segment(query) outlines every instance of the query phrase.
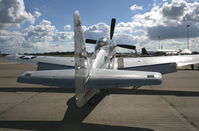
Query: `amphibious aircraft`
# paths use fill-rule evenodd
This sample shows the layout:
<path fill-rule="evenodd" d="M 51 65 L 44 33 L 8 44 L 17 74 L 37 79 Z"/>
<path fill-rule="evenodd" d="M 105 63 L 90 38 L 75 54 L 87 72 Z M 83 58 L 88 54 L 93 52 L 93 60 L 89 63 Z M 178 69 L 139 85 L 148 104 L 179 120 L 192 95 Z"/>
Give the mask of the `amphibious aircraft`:
<path fill-rule="evenodd" d="M 162 78 L 162 74 L 176 72 L 176 66 L 182 66 L 192 64 L 199 63 L 199 55 L 189 55 L 149 57 L 127 58 L 117 58 L 115 48 L 118 47 L 131 49 L 135 49 L 135 46 L 122 44 L 116 44 L 113 39 L 113 37 L 116 19 L 112 18 L 110 29 L 110 37 L 103 37 L 98 40 L 84 39 L 83 31 L 81 25 L 80 14 L 77 10 L 74 13 L 74 43 L 75 57 L 63 57 L 41 56 L 32 56 L 30 57 L 22 55 L 10 55 L 6 56 L 7 59 L 27 63 L 34 63 L 38 65 L 37 71 L 28 71 L 24 73 L 18 77 L 17 81 L 23 83 L 39 84 L 43 85 L 60 87 L 69 88 L 75 88 L 76 100 L 77 107 L 81 107 L 87 103 L 88 101 L 93 99 L 96 94 L 100 93 L 101 90 L 109 88 L 117 88 L 131 86 L 137 87 L 147 85 L 156 85 L 161 84 Z M 88 58 L 85 43 L 96 44 L 95 50 L 92 57 Z"/>

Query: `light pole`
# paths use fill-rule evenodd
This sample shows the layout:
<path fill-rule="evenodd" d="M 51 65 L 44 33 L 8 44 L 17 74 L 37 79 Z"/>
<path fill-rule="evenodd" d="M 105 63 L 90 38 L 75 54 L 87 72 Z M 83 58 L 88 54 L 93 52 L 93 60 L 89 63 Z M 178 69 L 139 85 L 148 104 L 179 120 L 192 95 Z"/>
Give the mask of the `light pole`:
<path fill-rule="evenodd" d="M 21 45 L 19 41 L 19 56 L 21 53 Z"/>
<path fill-rule="evenodd" d="M 161 50 L 160 38 L 160 36 L 158 36 L 159 42 L 159 49 Z"/>
<path fill-rule="evenodd" d="M 189 29 L 190 25 L 188 23 L 187 26 L 187 49 L 190 50 L 189 39 Z"/>

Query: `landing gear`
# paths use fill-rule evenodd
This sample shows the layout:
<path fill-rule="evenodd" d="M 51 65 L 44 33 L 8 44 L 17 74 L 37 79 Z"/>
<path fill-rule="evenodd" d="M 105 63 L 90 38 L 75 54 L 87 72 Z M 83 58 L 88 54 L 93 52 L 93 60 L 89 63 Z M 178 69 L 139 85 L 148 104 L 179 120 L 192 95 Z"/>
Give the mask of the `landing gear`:
<path fill-rule="evenodd" d="M 88 102 L 89 107 L 90 106 L 94 106 L 97 102 L 97 96 L 95 94 Z"/>
<path fill-rule="evenodd" d="M 96 94 L 87 102 L 89 106 L 94 106 L 99 102 L 105 97 L 107 93 L 106 94 L 107 90 L 105 89 L 101 89 L 99 93 Z"/>
<path fill-rule="evenodd" d="M 194 70 L 194 64 L 191 64 L 191 69 Z"/>
<path fill-rule="evenodd" d="M 141 87 L 142 86 L 133 86 L 132 90 L 133 89 L 137 89 Z"/>

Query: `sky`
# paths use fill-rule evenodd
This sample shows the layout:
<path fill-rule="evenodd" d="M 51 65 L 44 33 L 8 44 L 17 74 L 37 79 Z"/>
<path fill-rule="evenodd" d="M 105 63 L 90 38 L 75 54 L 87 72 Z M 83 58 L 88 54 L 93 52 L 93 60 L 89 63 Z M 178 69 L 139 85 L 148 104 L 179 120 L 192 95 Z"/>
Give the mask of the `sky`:
<path fill-rule="evenodd" d="M 80 11 L 83 28 L 85 38 L 96 39 L 105 36 L 109 36 L 109 31 L 111 18 L 116 18 L 117 22 L 113 39 L 114 39 L 116 43 L 134 45 L 137 47 L 138 51 L 144 47 L 148 50 L 154 51 L 159 48 L 159 42 L 161 43 L 164 49 L 186 49 L 187 45 L 187 32 L 189 32 L 189 37 L 190 49 L 193 51 L 199 51 L 199 0 L 94 0 L 35 0 L 0 0 L 0 52 L 5 53 L 31 53 L 61 51 L 74 51 L 73 28 L 73 13 L 76 9 Z M 94 46 L 87 44 L 87 49 L 90 53 L 94 50 Z M 118 51 L 130 51 L 123 49 L 118 49 Z M 188 28 L 187 25 L 191 25 Z"/>

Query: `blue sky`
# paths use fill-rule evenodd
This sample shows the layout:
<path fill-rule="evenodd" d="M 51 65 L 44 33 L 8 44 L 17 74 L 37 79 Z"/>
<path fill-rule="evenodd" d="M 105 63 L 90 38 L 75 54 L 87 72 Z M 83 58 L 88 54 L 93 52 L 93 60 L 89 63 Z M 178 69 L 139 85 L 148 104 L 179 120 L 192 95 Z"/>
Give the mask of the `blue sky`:
<path fill-rule="evenodd" d="M 113 17 L 117 18 L 117 22 L 121 22 L 122 21 L 127 22 L 132 20 L 132 16 L 138 13 L 142 13 L 148 10 L 152 7 L 152 1 L 150 0 L 47 0 L 49 1 L 43 0 L 24 0 L 27 12 L 32 12 L 32 14 L 35 10 L 39 10 L 42 14 L 42 16 L 37 20 L 36 25 L 41 19 L 45 19 L 51 21 L 59 30 L 63 30 L 64 25 L 68 24 L 72 25 L 73 23 L 73 16 L 72 14 L 74 10 L 78 10 L 80 11 L 83 22 L 84 25 L 89 26 L 95 24 L 99 22 L 104 22 L 108 24 L 110 23 L 110 19 Z M 133 4 L 136 4 L 144 7 L 144 10 L 138 11 L 131 11 L 130 8 Z"/>
<path fill-rule="evenodd" d="M 19 44 L 21 47 L 21 52 L 38 52 L 61 51 L 74 51 L 73 32 L 73 13 L 76 9 L 80 11 L 85 38 L 97 39 L 103 36 L 108 36 L 109 32 L 111 18 L 116 18 L 117 22 L 113 39 L 118 43 L 133 45 L 137 47 L 138 51 L 144 47 L 148 50 L 157 50 L 159 46 L 159 37 L 164 48 L 165 49 L 186 49 L 187 37 L 187 24 L 190 25 L 189 29 L 191 50 L 199 51 L 199 0 L 0 0 L 0 52 L 15 53 L 19 50 Z M 93 51 L 93 46 L 87 45 L 88 51 Z"/>

